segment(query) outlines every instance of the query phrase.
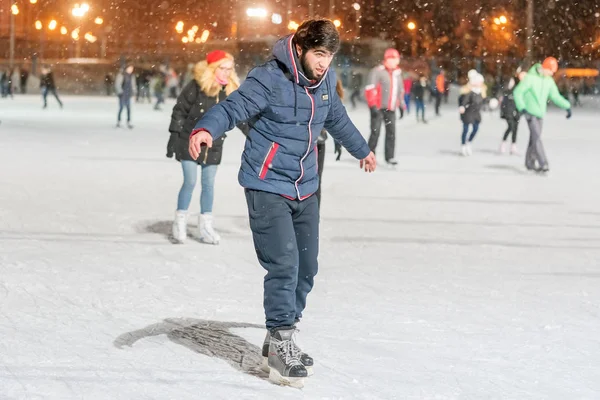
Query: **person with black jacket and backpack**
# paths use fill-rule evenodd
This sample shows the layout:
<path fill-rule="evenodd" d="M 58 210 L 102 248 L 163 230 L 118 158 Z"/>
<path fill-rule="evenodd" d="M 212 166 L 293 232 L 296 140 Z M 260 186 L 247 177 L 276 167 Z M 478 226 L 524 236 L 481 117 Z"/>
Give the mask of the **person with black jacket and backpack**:
<path fill-rule="evenodd" d="M 239 87 L 239 80 L 234 69 L 234 59 L 232 55 L 221 50 L 216 50 L 207 54 L 206 60 L 195 65 L 194 72 L 194 79 L 187 84 L 178 96 L 176 104 L 173 109 L 169 130 L 171 134 L 167 147 L 167 157 L 172 157 L 174 153 L 177 160 L 181 162 L 184 180 L 178 196 L 177 208 L 172 230 L 174 240 L 183 243 L 187 237 L 187 212 L 190 205 L 193 192 L 196 185 L 199 165 L 202 171 L 201 182 L 200 212 L 197 237 L 207 244 L 219 244 L 220 236 L 213 228 L 213 208 L 215 176 L 222 157 L 225 135 L 214 141 L 211 148 L 203 147 L 201 154 L 197 159 L 192 158 L 189 152 L 189 138 L 195 125 L 207 111 L 220 102 Z"/>
<path fill-rule="evenodd" d="M 503 141 L 500 147 L 500 153 L 503 154 L 507 152 L 508 144 L 507 139 L 512 132 L 512 143 L 510 149 L 510 154 L 517 156 L 518 152 L 516 144 L 519 121 L 521 116 L 516 107 L 513 94 L 514 89 L 521 79 L 521 77 L 527 73 L 518 68 L 514 77 L 511 78 L 509 82 L 508 87 L 503 96 L 501 104 L 501 118 L 506 120 L 508 125 L 503 137 Z"/>

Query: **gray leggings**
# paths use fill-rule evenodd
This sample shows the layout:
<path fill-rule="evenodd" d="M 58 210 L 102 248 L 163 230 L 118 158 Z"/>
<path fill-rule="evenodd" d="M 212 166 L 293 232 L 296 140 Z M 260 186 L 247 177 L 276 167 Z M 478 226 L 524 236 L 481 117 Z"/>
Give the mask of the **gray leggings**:
<path fill-rule="evenodd" d="M 537 160 L 537 168 L 548 168 L 548 163 L 543 144 L 541 140 L 541 136 L 543 125 L 543 120 L 530 114 L 524 114 L 530 130 L 530 139 L 525 158 L 525 164 L 527 169 L 535 169 Z"/>

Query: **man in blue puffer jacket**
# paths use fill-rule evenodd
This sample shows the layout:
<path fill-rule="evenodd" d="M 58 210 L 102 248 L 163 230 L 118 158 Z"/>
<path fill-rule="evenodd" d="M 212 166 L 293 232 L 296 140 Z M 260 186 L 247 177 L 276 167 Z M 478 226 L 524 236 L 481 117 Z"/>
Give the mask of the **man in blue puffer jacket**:
<path fill-rule="evenodd" d="M 318 268 L 319 206 L 315 193 L 318 187 L 317 140 L 323 127 L 352 154 L 369 173 L 376 169 L 376 161 L 365 140 L 349 118 L 336 90 L 336 76 L 329 66 L 340 45 L 339 35 L 331 20 L 309 20 L 302 24 L 295 34 L 281 39 L 275 45 L 272 60 L 252 70 L 243 84 L 224 101 L 210 109 L 196 125 L 190 140 L 190 154 L 196 158 L 202 145 L 212 146 L 212 142 L 243 121 L 248 121 L 250 128 L 242 157 L 238 181 L 245 189 L 250 221 L 256 252 L 260 263 L 267 271 L 264 282 L 264 306 L 268 333 L 262 355 L 268 356 L 271 378 L 280 383 L 298 385 L 310 372 L 313 359 L 301 351 L 294 342 L 295 324 L 301 317 Z"/>

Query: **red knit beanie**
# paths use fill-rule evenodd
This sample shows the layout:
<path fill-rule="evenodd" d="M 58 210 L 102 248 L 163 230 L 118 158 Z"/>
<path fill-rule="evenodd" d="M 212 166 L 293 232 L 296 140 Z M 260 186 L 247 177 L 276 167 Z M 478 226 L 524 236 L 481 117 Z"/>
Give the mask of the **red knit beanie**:
<path fill-rule="evenodd" d="M 221 50 L 215 50 L 207 54 L 206 59 L 207 63 L 210 64 L 220 61 L 228 57 L 228 55 L 225 51 Z"/>

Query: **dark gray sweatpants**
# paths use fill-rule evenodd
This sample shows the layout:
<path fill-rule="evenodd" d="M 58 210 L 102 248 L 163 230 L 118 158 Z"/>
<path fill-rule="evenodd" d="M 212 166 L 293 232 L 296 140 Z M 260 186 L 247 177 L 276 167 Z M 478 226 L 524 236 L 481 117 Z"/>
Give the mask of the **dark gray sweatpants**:
<path fill-rule="evenodd" d="M 537 168 L 543 169 L 548 167 L 548 163 L 543 144 L 541 140 L 541 136 L 543 125 L 543 120 L 530 114 L 524 114 L 530 130 L 530 139 L 526 154 L 525 161 L 526 168 L 531 170 L 536 168 L 536 160 L 537 162 Z"/>
<path fill-rule="evenodd" d="M 267 329 L 294 325 L 295 321 L 300 319 L 305 308 L 307 295 L 312 289 L 318 269 L 319 233 L 319 210 L 317 197 L 314 195 L 303 201 L 291 200 L 276 194 L 260 191 L 246 189 L 245 193 L 248 207 L 250 223 L 256 252 L 259 262 L 267 271 L 264 281 L 264 306 Z"/>

